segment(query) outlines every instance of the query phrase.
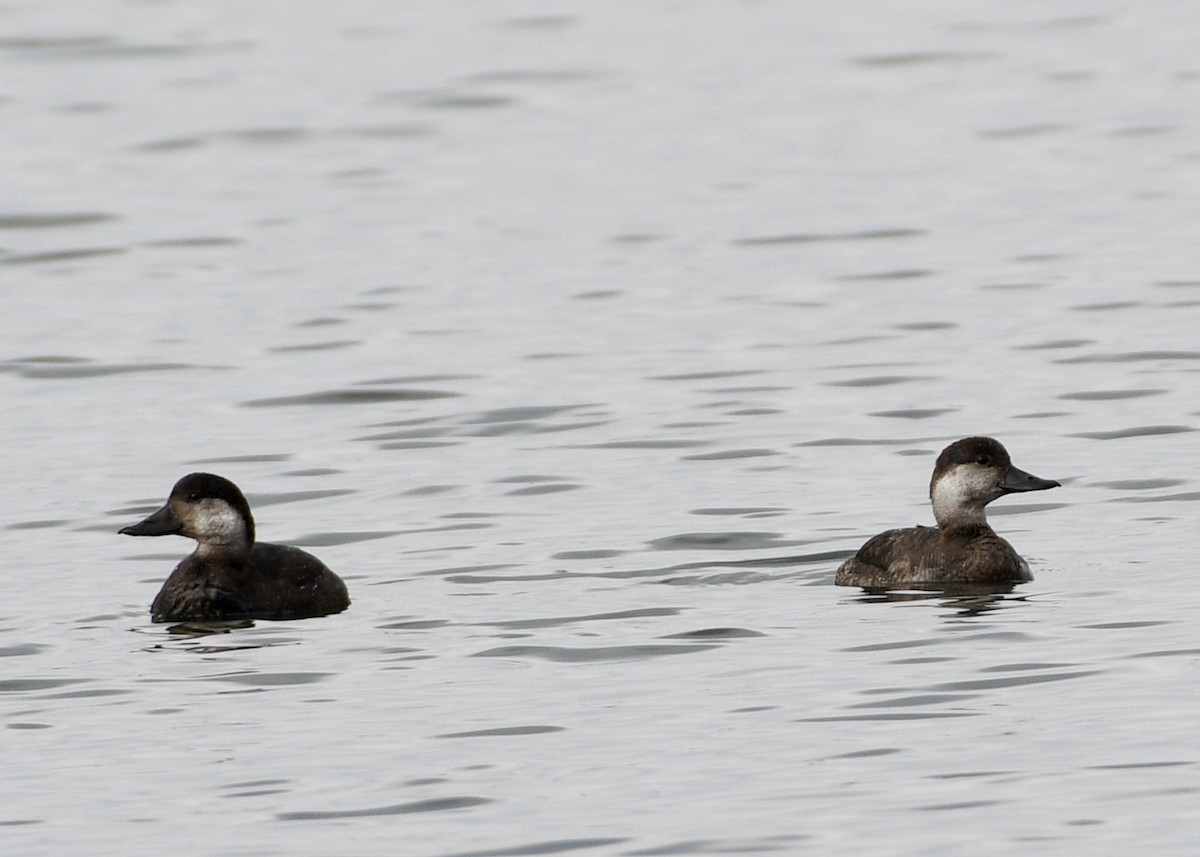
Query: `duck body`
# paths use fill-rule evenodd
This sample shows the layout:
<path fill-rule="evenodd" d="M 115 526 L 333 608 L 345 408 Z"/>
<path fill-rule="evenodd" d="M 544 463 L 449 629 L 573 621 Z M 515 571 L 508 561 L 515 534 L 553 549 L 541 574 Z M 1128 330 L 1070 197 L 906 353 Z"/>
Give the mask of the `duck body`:
<path fill-rule="evenodd" d="M 836 584 L 872 588 L 909 584 L 1023 582 L 1033 579 L 1028 564 L 1009 543 L 987 526 L 943 530 L 937 527 L 918 526 L 913 528 L 890 530 L 875 536 L 838 569 Z"/>
<path fill-rule="evenodd" d="M 236 562 L 226 557 L 198 557 L 194 554 L 182 560 L 167 579 L 151 605 L 152 620 L 156 622 L 191 621 L 210 619 L 296 619 L 317 617 L 340 612 L 350 605 L 345 583 L 318 559 L 305 551 L 293 547 L 257 542 L 244 559 Z"/>

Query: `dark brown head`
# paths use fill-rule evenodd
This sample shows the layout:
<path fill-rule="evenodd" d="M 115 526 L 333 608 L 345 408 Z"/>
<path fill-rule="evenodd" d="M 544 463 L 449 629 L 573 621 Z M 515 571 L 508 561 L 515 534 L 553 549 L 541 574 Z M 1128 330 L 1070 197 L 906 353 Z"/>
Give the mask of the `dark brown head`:
<path fill-rule="evenodd" d="M 936 519 L 941 527 L 986 524 L 984 506 L 1007 493 L 1043 490 L 1059 486 L 1060 482 L 1039 478 L 1014 466 L 1006 449 L 995 439 L 987 437 L 971 437 L 957 441 L 944 449 L 937 459 L 930 487 L 930 494 Z"/>
<path fill-rule="evenodd" d="M 137 536 L 181 535 L 198 540 L 201 552 L 208 546 L 237 550 L 249 550 L 255 539 L 254 521 L 249 506 L 243 494 L 232 482 L 219 476 L 206 473 L 192 473 L 182 478 L 175 484 L 165 505 L 141 522 L 122 529 L 119 533 Z"/>

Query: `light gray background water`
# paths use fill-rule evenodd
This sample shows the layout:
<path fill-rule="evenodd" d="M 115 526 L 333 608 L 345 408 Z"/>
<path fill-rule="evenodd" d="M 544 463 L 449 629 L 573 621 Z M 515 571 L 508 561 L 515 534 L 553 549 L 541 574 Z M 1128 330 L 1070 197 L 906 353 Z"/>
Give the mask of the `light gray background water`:
<path fill-rule="evenodd" d="M 1174 2 L 492 2 L 96 2 L 0 2 L 0 388 L 4 461 L 0 850 L 7 855 L 181 850 L 201 855 L 855 854 L 1194 854 L 1200 830 L 1196 441 L 1200 306 L 1200 10 Z M 355 604 L 340 616 L 189 639 L 148 623 L 147 604 L 190 542 L 123 539 L 115 531 L 159 505 L 178 476 L 199 468 L 227 475 L 247 490 L 264 539 L 307 546 L 347 579 Z M 1002 438 L 1019 465 L 1064 487 L 995 504 L 993 522 L 1031 562 L 1037 580 L 1004 597 L 885 600 L 831 585 L 835 565 L 877 530 L 931 520 L 924 491 L 938 449 L 977 432 Z"/>

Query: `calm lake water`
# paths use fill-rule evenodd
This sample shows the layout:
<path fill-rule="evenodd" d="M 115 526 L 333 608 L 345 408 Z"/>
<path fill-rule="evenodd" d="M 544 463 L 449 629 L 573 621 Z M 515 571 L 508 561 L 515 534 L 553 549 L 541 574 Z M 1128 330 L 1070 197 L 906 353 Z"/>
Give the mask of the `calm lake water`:
<path fill-rule="evenodd" d="M 0 294 L 0 433 L 6 464 L 0 692 L 5 768 L 0 848 L 6 856 L 185 850 L 196 855 L 710 855 L 1194 854 L 1200 831 L 1200 590 L 1195 581 L 1200 341 L 1200 11 L 1182 3 L 1023 2 L 388 3 L 0 2 Z M 191 542 L 120 538 L 189 470 L 217 471 L 247 491 L 263 539 L 308 547 L 347 580 L 354 603 L 344 615 L 190 637 L 149 622 L 148 603 Z M 1018 465 L 1064 487 L 995 503 L 991 520 L 1030 562 L 1036 581 L 992 596 L 876 596 L 831 584 L 838 563 L 878 530 L 932 521 L 925 490 L 937 451 L 970 433 L 1000 437 Z"/>

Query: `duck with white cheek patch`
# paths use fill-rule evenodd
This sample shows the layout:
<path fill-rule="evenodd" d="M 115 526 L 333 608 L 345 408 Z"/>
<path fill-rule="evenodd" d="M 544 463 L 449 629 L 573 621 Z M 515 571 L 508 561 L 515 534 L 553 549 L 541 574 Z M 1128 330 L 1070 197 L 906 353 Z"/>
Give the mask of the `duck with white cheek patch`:
<path fill-rule="evenodd" d="M 1059 488 L 1060 482 L 1039 478 L 1014 466 L 1004 446 L 988 436 L 960 439 L 944 449 L 937 459 L 929 491 L 937 526 L 890 530 L 873 537 L 837 570 L 835 584 L 881 589 L 914 584 L 1012 583 L 1032 580 L 1027 562 L 986 523 L 985 505 L 1006 494 Z"/>
<path fill-rule="evenodd" d="M 255 527 L 250 508 L 242 492 L 230 481 L 214 474 L 192 473 L 177 481 L 165 505 L 140 523 L 121 529 L 120 534 L 139 536 L 182 535 L 198 541 L 196 549 L 175 568 L 150 606 L 153 622 L 171 622 L 240 619 L 302 619 L 345 611 L 350 602 L 344 582 L 317 558 L 297 548 L 255 541 Z"/>

